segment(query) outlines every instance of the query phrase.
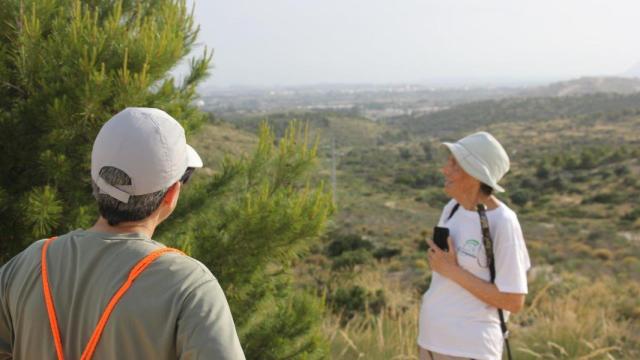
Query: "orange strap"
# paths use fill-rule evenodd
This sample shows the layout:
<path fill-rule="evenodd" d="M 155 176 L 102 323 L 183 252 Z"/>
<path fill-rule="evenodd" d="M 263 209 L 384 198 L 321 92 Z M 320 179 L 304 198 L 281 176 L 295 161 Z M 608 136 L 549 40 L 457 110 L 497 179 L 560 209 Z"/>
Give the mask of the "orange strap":
<path fill-rule="evenodd" d="M 169 248 L 161 248 L 152 252 L 137 263 L 131 270 L 128 277 L 111 299 L 100 318 L 96 327 L 81 357 L 81 360 L 90 360 L 92 357 L 108 320 L 115 307 L 119 301 L 136 279 L 151 263 L 164 254 L 170 252 L 183 254 L 180 250 Z M 50 324 L 54 339 L 57 355 L 59 360 L 63 360 L 64 356 L 59 328 L 53 300 L 49 283 L 46 259 L 47 249 L 49 245 L 57 237 L 52 237 L 46 241 L 42 249 L 41 268 L 43 288 L 44 296 Z"/>
<path fill-rule="evenodd" d="M 52 237 L 45 242 L 42 249 L 41 262 L 41 274 L 43 287 L 43 291 L 50 324 L 55 344 L 57 356 L 59 360 L 63 360 L 64 358 L 61 339 L 56 316 L 55 308 L 49 284 L 46 257 L 47 248 L 52 241 L 56 239 L 56 237 Z"/>

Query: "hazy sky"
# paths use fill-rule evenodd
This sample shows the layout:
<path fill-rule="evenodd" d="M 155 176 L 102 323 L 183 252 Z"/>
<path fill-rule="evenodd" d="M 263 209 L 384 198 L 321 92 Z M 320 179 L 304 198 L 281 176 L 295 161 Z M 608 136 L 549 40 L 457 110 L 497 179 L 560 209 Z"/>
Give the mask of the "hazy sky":
<path fill-rule="evenodd" d="M 194 0 L 196 18 L 201 26 L 200 42 L 214 49 L 214 69 L 207 85 L 221 86 L 238 85 L 293 85 L 331 83 L 356 83 L 425 82 L 436 79 L 507 80 L 557 79 L 589 75 L 615 75 L 623 72 L 640 61 L 640 0 L 343 0 Z"/>

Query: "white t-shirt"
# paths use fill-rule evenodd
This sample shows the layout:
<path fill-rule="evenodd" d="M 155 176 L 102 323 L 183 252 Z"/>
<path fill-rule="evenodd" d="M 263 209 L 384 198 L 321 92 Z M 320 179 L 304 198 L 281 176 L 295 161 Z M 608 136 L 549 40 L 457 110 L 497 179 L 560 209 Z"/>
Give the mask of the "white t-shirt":
<path fill-rule="evenodd" d="M 423 296 L 420 314 L 418 342 L 420 347 L 436 352 L 448 355 L 484 360 L 501 359 L 503 340 L 497 309 L 483 302 L 453 281 L 433 271 L 430 287 Z M 495 285 L 502 292 L 526 294 L 528 291 L 526 273 L 530 266 L 530 261 L 519 222 L 515 213 L 504 204 L 500 202 L 497 208 L 486 212 L 488 217 L 490 232 L 493 242 L 496 271 Z M 459 265 L 476 276 L 486 281 L 490 281 L 490 273 L 487 263 L 479 217 L 477 211 L 469 211 L 460 206 L 453 217 L 447 220 L 456 202 L 452 200 L 445 206 L 439 222 L 439 226 L 448 227 L 456 250 Z M 505 310 L 505 321 L 510 314 Z"/>

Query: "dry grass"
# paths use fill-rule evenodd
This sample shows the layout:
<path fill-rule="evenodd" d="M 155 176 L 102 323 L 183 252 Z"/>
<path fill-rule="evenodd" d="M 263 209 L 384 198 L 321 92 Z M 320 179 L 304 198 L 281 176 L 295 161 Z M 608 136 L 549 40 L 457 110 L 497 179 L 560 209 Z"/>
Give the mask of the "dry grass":
<path fill-rule="evenodd" d="M 417 332 L 418 304 L 414 304 L 411 308 L 403 312 L 385 312 L 378 316 L 374 316 L 368 313 L 352 318 L 344 327 L 340 327 L 340 316 L 331 316 L 325 319 L 324 330 L 328 336 L 331 347 L 332 359 L 369 359 L 373 360 L 406 359 L 417 359 L 417 348 L 416 344 Z"/>
<path fill-rule="evenodd" d="M 514 348 L 518 359 L 637 359 L 640 355 L 638 348 L 640 341 L 637 325 L 634 326 L 633 319 L 625 319 L 620 312 L 620 302 L 624 295 L 624 290 L 605 280 L 590 282 L 574 277 L 567 277 L 544 286 L 534 298 L 529 308 L 514 320 L 525 325 L 515 330 Z"/>
<path fill-rule="evenodd" d="M 386 296 L 386 308 L 380 315 L 376 316 L 367 311 L 354 317 L 341 327 L 341 315 L 330 315 L 325 318 L 324 331 L 328 337 L 331 348 L 331 359 L 369 359 L 373 360 L 406 359 L 417 359 L 416 343 L 417 335 L 417 322 L 419 310 L 418 295 L 402 282 L 400 274 L 388 274 L 386 265 L 359 274 L 350 281 L 369 290 L 384 289 Z"/>
<path fill-rule="evenodd" d="M 536 359 L 577 359 L 586 360 L 609 359 L 640 359 L 640 337 L 637 319 L 625 319 L 620 313 L 620 301 L 626 296 L 633 296 L 639 291 L 638 287 L 619 288 L 610 281 L 603 280 L 594 282 L 571 275 L 564 275 L 553 280 L 540 278 L 533 284 L 528 308 L 511 319 L 512 338 L 511 344 L 514 357 L 519 360 Z M 381 277 L 378 271 L 360 277 L 381 282 L 390 297 L 386 312 L 378 316 L 367 313 L 356 316 L 344 326 L 340 326 L 340 317 L 335 315 L 325 318 L 324 330 L 331 346 L 331 359 L 417 359 L 417 322 L 419 310 L 418 296 L 404 291 Z M 410 297 L 411 305 L 407 308 L 406 297 Z"/>

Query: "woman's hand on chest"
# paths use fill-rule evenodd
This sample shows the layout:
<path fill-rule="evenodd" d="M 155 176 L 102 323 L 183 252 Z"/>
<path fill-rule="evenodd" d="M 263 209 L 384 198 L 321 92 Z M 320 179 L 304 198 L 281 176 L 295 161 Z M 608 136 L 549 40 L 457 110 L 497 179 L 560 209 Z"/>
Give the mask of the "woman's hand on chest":
<path fill-rule="evenodd" d="M 446 277 L 451 277 L 452 274 L 459 269 L 455 245 L 451 237 L 447 238 L 449 250 L 445 251 L 439 248 L 431 239 L 426 239 L 429 246 L 427 257 L 432 270 Z"/>

